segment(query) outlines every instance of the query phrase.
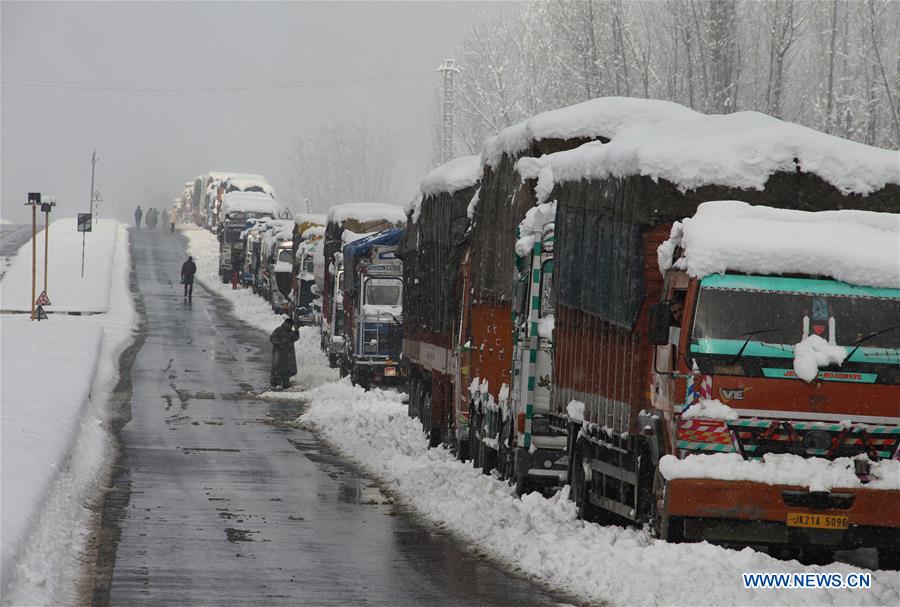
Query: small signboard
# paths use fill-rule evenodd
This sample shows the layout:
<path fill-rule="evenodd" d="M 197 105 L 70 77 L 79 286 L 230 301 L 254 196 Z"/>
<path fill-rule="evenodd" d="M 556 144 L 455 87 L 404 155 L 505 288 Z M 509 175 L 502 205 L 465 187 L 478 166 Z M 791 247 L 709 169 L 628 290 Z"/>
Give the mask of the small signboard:
<path fill-rule="evenodd" d="M 35 311 L 35 318 L 39 321 L 49 319 L 42 305 L 38 305 Z"/>
<path fill-rule="evenodd" d="M 42 291 L 35 303 L 36 306 L 41 306 L 52 305 L 47 295 L 46 291 Z"/>
<path fill-rule="evenodd" d="M 92 232 L 92 213 L 77 213 L 77 232 Z"/>
<path fill-rule="evenodd" d="M 29 192 L 28 195 L 28 205 L 41 205 L 41 192 Z"/>

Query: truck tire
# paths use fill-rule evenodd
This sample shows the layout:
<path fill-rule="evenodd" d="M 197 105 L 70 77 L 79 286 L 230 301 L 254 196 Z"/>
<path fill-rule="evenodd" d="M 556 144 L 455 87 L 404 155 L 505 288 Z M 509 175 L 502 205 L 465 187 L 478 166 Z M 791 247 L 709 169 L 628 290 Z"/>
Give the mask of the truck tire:
<path fill-rule="evenodd" d="M 896 571 L 900 570 L 900 547 L 896 546 L 881 546 L 877 548 L 878 560 L 878 568 L 882 570 L 891 570 Z"/>
<path fill-rule="evenodd" d="M 420 382 L 421 381 L 417 375 L 412 380 L 410 386 L 408 402 L 408 416 L 414 420 L 418 415 L 418 394 Z"/>
<path fill-rule="evenodd" d="M 817 546 L 805 546 L 802 551 L 800 561 L 803 565 L 827 565 L 833 562 L 835 550 L 827 547 Z"/>

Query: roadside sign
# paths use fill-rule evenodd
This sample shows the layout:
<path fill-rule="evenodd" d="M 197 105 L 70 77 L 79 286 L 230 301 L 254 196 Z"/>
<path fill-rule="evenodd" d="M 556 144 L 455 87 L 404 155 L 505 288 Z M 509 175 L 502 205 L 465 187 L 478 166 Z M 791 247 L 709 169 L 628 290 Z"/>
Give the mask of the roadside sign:
<path fill-rule="evenodd" d="M 38 321 L 49 319 L 45 311 L 44 310 L 42 305 L 37 305 L 35 316 Z"/>
<path fill-rule="evenodd" d="M 37 205 L 41 204 L 41 192 L 29 192 L 28 195 L 28 205 Z"/>
<path fill-rule="evenodd" d="M 52 305 L 47 295 L 46 291 L 42 291 L 41 293 L 35 302 L 35 305 L 41 306 Z"/>
<path fill-rule="evenodd" d="M 77 232 L 92 232 L 92 213 L 77 213 Z"/>

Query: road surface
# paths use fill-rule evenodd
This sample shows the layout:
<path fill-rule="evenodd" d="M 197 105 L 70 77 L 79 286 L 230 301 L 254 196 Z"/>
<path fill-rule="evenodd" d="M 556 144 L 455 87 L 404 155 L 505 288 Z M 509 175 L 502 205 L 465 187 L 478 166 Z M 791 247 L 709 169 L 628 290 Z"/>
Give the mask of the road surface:
<path fill-rule="evenodd" d="M 130 355 L 122 357 L 126 373 L 116 392 L 122 402 L 121 455 L 102 513 L 100 557 L 88 592 L 93 605 L 553 605 L 566 601 L 475 556 L 387 500 L 372 483 L 319 446 L 314 435 L 284 422 L 298 417 L 303 404 L 267 402 L 254 398 L 268 383 L 269 348 L 266 336 L 235 321 L 225 302 L 196 284 L 192 306 L 183 301 L 179 281 L 180 265 L 185 258 L 183 238 L 176 234 L 132 230 L 132 255 L 143 318 L 141 337 Z"/>

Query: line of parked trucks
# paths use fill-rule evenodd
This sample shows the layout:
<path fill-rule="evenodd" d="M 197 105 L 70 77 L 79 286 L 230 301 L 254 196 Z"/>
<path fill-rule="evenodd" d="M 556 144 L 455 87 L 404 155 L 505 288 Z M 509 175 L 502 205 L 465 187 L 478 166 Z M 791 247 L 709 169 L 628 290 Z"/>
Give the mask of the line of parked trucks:
<path fill-rule="evenodd" d="M 648 525 L 664 540 L 760 545 L 786 556 L 825 562 L 837 549 L 875 547 L 881 568 L 900 568 L 900 165 L 897 153 L 840 139 L 753 112 L 709 116 L 666 101 L 602 98 L 534 116 L 486 141 L 481 155 L 457 158 L 429 173 L 404 215 L 396 206 L 358 203 L 333 207 L 322 223 L 296 234 L 292 280 L 310 275 L 311 321 L 321 325 L 321 345 L 330 362 L 359 385 L 402 385 L 409 390 L 409 414 L 420 421 L 433 446 L 446 445 L 460 458 L 511 481 L 518 493 L 567 486 L 581 517 L 606 523 Z M 277 233 L 277 221 L 256 219 L 256 229 Z"/>

